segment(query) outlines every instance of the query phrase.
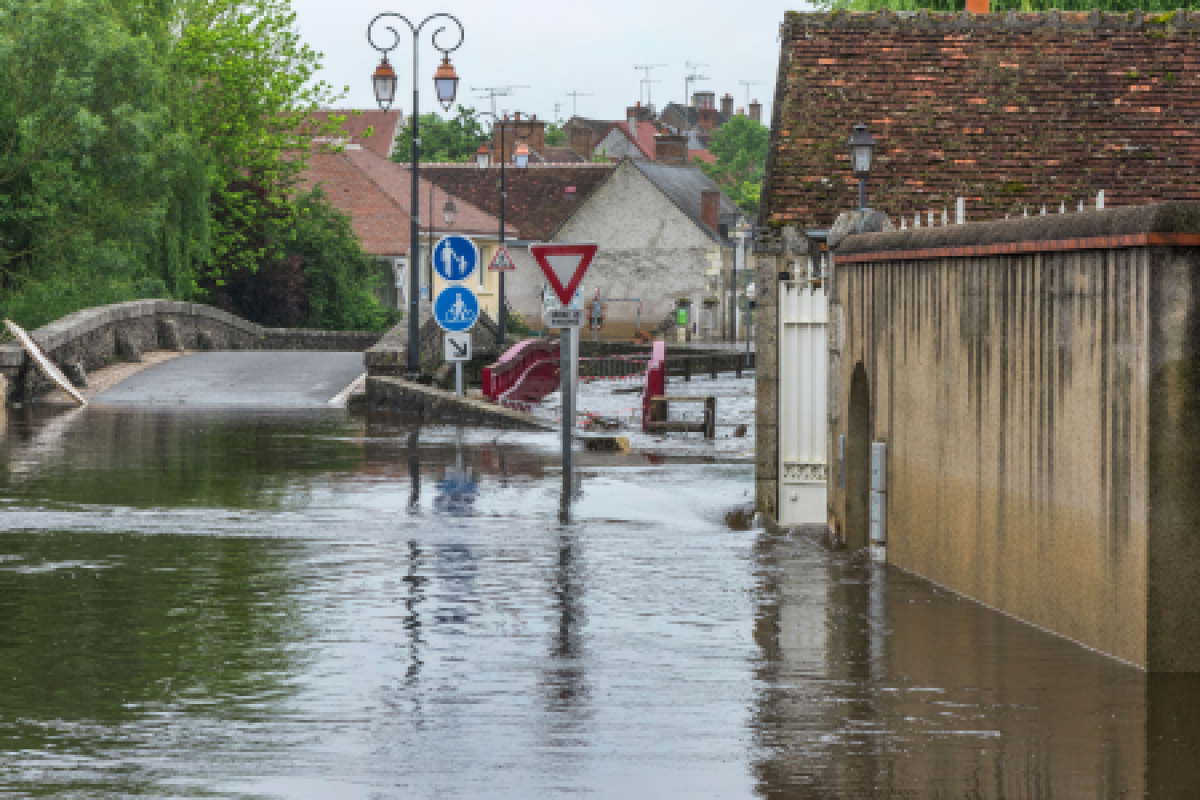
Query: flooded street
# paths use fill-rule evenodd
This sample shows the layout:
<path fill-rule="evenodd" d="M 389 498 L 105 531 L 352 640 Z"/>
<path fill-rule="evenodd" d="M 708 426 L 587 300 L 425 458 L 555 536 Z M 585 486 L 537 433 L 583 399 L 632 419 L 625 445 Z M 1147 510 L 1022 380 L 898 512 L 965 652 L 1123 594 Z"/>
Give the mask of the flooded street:
<path fill-rule="evenodd" d="M 745 525 L 754 472 L 748 460 L 581 453 L 579 491 L 569 523 L 561 523 L 556 436 L 415 426 L 406 420 L 329 411 L 263 414 L 89 408 L 61 413 L 9 411 L 3 442 L 0 544 L 0 795 L 22 797 L 534 798 L 573 795 L 608 798 L 1063 797 L 1187 797 L 1200 780 L 1196 746 L 1197 680 L 1145 674 L 855 555 L 831 551 L 801 533 L 772 533 Z"/>

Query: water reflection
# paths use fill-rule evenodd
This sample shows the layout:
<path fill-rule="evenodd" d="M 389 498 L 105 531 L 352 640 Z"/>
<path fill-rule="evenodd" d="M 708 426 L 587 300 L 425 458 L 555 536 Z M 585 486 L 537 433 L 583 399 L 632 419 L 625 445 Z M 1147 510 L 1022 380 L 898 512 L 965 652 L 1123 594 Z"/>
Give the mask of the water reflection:
<path fill-rule="evenodd" d="M 932 587 L 906 574 L 778 535 L 763 534 L 757 549 L 760 588 L 756 638 L 761 650 L 754 728 L 761 755 L 756 762 L 759 792 L 763 797 L 926 796 L 955 797 L 1076 797 L 1187 796 L 1195 784 L 1200 729 L 1195 701 L 1200 684 L 1194 677 L 1150 676 Z"/>

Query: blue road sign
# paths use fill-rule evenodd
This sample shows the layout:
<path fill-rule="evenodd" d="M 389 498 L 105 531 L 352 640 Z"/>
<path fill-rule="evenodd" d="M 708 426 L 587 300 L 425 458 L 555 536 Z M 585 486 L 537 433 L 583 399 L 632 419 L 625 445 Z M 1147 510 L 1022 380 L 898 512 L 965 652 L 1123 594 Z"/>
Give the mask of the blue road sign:
<path fill-rule="evenodd" d="M 434 317 L 438 325 L 447 332 L 457 333 L 469 330 L 478 318 L 480 309 L 478 298 L 470 288 L 462 286 L 449 286 L 439 292 L 435 299 L 433 309 Z"/>
<path fill-rule="evenodd" d="M 459 235 L 449 235 L 440 239 L 433 249 L 433 265 L 438 275 L 445 281 L 456 282 L 467 280 L 479 267 L 480 258 L 477 246 L 469 238 Z"/>

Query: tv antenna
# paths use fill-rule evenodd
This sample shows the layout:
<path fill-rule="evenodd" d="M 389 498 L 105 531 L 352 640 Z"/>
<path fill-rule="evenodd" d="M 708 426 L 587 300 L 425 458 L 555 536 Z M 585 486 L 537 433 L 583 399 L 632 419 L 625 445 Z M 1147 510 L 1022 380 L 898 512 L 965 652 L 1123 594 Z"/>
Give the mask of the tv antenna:
<path fill-rule="evenodd" d="M 646 88 L 646 104 L 650 105 L 651 101 L 650 92 L 650 84 L 662 81 L 657 81 L 651 80 L 650 75 L 651 70 L 668 66 L 664 64 L 649 64 L 645 65 L 635 65 L 634 70 L 643 70 L 645 76 L 641 82 Z M 641 99 L 641 89 L 639 89 L 639 102 Z"/>
<path fill-rule="evenodd" d="M 583 96 L 581 97 L 594 96 L 589 93 L 583 93 L 576 91 L 568 92 L 567 95 L 572 98 L 572 117 L 577 116 L 577 98 Z"/>
<path fill-rule="evenodd" d="M 683 100 L 683 104 L 686 108 L 691 103 L 691 87 L 695 82 L 703 80 L 710 80 L 710 78 L 700 74 L 699 68 L 705 66 L 710 66 L 707 64 L 692 62 L 686 62 L 685 89 L 685 94 Z"/>
<path fill-rule="evenodd" d="M 496 97 L 507 96 L 511 95 L 514 89 L 531 88 L 530 86 L 518 85 L 507 85 L 509 86 L 487 87 L 472 87 L 470 91 L 477 92 L 480 97 L 487 96 L 490 102 L 490 110 L 494 120 L 496 117 L 496 105 L 495 101 Z"/>
<path fill-rule="evenodd" d="M 764 82 L 760 80 L 751 81 L 743 80 L 739 80 L 739 84 L 745 87 L 746 91 L 746 112 L 749 113 L 750 95 L 750 91 L 749 87 L 752 85 L 757 85 Z"/>

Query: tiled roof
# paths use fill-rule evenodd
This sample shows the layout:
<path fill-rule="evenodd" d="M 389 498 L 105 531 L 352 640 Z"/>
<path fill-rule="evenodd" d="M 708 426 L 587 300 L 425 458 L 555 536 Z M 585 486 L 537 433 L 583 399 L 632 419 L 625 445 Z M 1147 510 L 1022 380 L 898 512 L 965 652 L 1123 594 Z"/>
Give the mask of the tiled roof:
<path fill-rule="evenodd" d="M 701 197 L 703 191 L 720 191 L 720 187 L 694 165 L 680 165 L 630 160 L 632 164 L 653 184 L 669 198 L 688 217 L 716 241 L 721 241 L 718 231 L 713 230 L 701 221 Z M 719 220 L 723 222 L 732 220 L 744 212 L 721 191 L 720 198 Z"/>
<path fill-rule="evenodd" d="M 331 116 L 338 116 L 346 118 L 338 128 L 347 136 L 347 143 L 357 144 L 385 158 L 390 157 L 392 148 L 402 122 L 402 113 L 398 110 L 383 111 L 379 110 L 330 110 L 310 113 L 315 120 L 323 122 Z M 364 134 L 368 128 L 372 128 L 372 135 L 364 138 Z"/>
<path fill-rule="evenodd" d="M 693 106 L 677 103 L 669 103 L 659 115 L 660 120 L 668 110 L 672 110 L 681 117 L 686 120 L 689 127 L 696 127 L 699 123 L 699 109 Z M 721 112 L 718 107 L 717 120 L 718 126 L 722 126 L 729 121 L 730 117 Z"/>
<path fill-rule="evenodd" d="M 377 256 L 404 256 L 409 250 L 409 217 L 385 193 L 351 162 L 346 153 L 315 152 L 309 157 L 308 166 L 300 181 L 307 188 L 320 185 L 332 204 L 350 217 L 352 227 L 365 251 Z"/>
<path fill-rule="evenodd" d="M 519 229 L 521 238 L 533 241 L 544 240 L 614 169 L 614 164 L 561 164 L 532 165 L 525 169 L 506 168 L 506 222 Z M 491 214 L 499 214 L 499 169 L 494 167 L 486 170 L 467 165 L 422 165 L 421 175 L 456 196 L 464 198 Z M 573 194 L 567 193 L 567 187 L 576 187 Z"/>
<path fill-rule="evenodd" d="M 313 152 L 301 181 L 307 188 L 320 184 L 333 205 L 351 218 L 352 226 L 367 253 L 384 256 L 399 256 L 408 253 L 410 241 L 411 173 L 406 167 L 386 159 L 371 151 L 351 146 L 339 153 Z M 498 234 L 499 220 L 463 198 L 454 197 L 458 217 L 452 227 L 443 223 L 442 210 L 449 196 L 444 190 L 423 178 L 420 182 L 419 205 L 423 229 L 432 219 L 434 231 L 452 230 L 457 233 L 491 235 Z M 508 236 L 516 236 L 517 228 L 507 225 Z"/>
<path fill-rule="evenodd" d="M 717 160 L 713 154 L 707 150 L 701 149 L 688 149 L 688 159 L 698 158 L 708 164 L 714 164 Z"/>
<path fill-rule="evenodd" d="M 557 147 L 553 146 L 546 146 L 540 155 L 544 162 L 549 163 L 582 163 L 584 159 L 571 148 L 566 146 Z"/>
<path fill-rule="evenodd" d="M 1104 189 L 1108 205 L 1138 204 L 1160 200 L 1200 198 L 1200 47 L 1195 46 L 1200 14 L 1183 12 L 1155 16 L 1059 13 L 990 15 L 912 13 L 902 18 L 886 11 L 875 14 L 788 14 L 785 21 L 761 221 L 823 227 L 857 203 L 857 182 L 848 171 L 846 143 L 854 123 L 868 124 L 878 144 L 868 186 L 868 203 L 894 216 L 954 206 L 956 196 L 966 196 L 968 219 L 991 219 L 1065 203 L 1068 208 Z"/>
<path fill-rule="evenodd" d="M 428 178 L 426 168 L 422 166 L 418 193 L 419 213 L 424 228 L 431 220 L 435 230 L 452 230 L 457 233 L 470 234 L 497 235 L 499 231 L 499 219 L 473 203 L 471 199 L 455 195 L 454 200 L 457 210 L 457 218 L 451 229 L 443 221 L 443 207 L 452 194 Z M 366 149 L 354 150 L 348 149 L 345 153 L 354 164 L 367 175 L 407 214 L 411 208 L 412 172 L 408 167 L 382 158 Z M 506 236 L 518 236 L 518 228 L 509 220 L 506 225 Z"/>

